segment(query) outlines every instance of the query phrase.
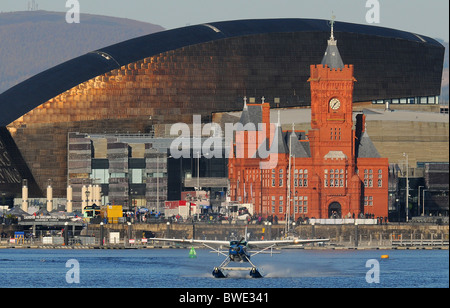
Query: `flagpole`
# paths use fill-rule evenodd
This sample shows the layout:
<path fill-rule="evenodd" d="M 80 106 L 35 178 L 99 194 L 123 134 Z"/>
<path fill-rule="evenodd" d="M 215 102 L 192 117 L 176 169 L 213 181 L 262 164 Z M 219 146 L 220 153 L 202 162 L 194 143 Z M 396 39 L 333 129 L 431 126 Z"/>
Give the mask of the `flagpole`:
<path fill-rule="evenodd" d="M 286 237 L 289 231 L 290 217 L 291 197 L 291 161 L 292 141 L 291 134 L 289 137 L 289 165 L 287 189 L 288 189 L 287 200 L 286 220 L 286 230 L 285 235 Z M 292 132 L 293 134 L 293 130 L 292 128 Z"/>

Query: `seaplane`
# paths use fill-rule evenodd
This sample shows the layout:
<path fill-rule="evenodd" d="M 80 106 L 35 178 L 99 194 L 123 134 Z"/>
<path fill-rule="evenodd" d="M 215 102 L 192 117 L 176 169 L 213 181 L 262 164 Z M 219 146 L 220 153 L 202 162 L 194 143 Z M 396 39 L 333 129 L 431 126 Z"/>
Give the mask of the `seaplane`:
<path fill-rule="evenodd" d="M 252 257 L 261 253 L 272 253 L 272 249 L 279 246 L 298 245 L 312 243 L 319 243 L 328 242 L 330 239 L 300 239 L 296 238 L 292 239 L 276 240 L 269 240 L 253 241 L 247 240 L 247 227 L 246 229 L 245 236 L 239 240 L 226 241 L 220 240 L 207 240 L 185 239 L 151 238 L 152 241 L 158 241 L 175 242 L 189 244 L 200 244 L 212 250 L 212 252 L 216 252 L 226 257 L 224 261 L 218 266 L 213 268 L 212 275 L 216 278 L 227 278 L 230 271 L 248 271 L 251 278 L 263 278 L 258 268 L 251 260 Z M 247 264 L 250 266 L 227 266 L 232 262 L 241 264 Z M 221 250 L 221 248 L 227 247 L 228 251 Z M 256 251 L 251 251 L 248 249 L 261 249 Z M 218 246 L 216 248 L 212 246 Z"/>

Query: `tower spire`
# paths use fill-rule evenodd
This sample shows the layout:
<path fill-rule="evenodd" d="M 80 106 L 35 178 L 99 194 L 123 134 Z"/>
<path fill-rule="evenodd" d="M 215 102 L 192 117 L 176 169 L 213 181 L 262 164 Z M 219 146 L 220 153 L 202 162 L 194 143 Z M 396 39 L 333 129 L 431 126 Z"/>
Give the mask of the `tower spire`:
<path fill-rule="evenodd" d="M 334 34 L 335 16 L 333 15 L 330 21 L 331 29 L 330 39 L 328 41 L 328 45 L 321 63 L 323 65 L 327 65 L 331 69 L 344 68 L 344 64 L 341 58 L 339 51 L 337 47 L 337 40 L 335 40 Z"/>

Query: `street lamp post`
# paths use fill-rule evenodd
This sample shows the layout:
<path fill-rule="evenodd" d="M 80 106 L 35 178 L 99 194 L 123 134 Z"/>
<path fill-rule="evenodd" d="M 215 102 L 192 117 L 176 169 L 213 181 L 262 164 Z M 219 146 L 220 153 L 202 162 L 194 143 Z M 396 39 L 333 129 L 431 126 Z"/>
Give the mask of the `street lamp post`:
<path fill-rule="evenodd" d="M 423 207 L 422 212 L 422 216 L 424 216 L 425 202 L 425 191 L 429 191 L 426 189 L 423 190 L 422 199 L 422 203 Z"/>
<path fill-rule="evenodd" d="M 129 209 L 131 212 L 133 205 L 134 207 L 134 211 L 136 217 L 137 209 L 137 205 L 136 198 L 132 198 L 135 196 L 137 196 L 138 192 L 138 191 L 132 189 L 134 188 L 130 188 L 130 192 L 129 193 L 130 197 L 129 204 Z"/>
<path fill-rule="evenodd" d="M 64 240 L 64 245 L 67 246 L 68 244 L 68 224 L 70 223 L 66 222 L 64 224 L 64 234 L 63 232 Z"/>
<path fill-rule="evenodd" d="M 85 191 L 86 199 L 86 206 L 90 205 L 89 204 L 88 201 L 89 199 L 90 191 L 88 190 Z"/>
<path fill-rule="evenodd" d="M 200 191 L 199 178 L 199 173 L 200 167 L 199 169 L 200 161 L 200 152 L 197 152 L 197 190 Z"/>
<path fill-rule="evenodd" d="M 420 195 L 420 188 L 425 186 L 418 186 L 418 200 L 417 198 L 418 202 L 417 201 L 418 205 L 418 209 L 420 212 L 420 200 L 421 202 L 420 198 L 421 200 Z M 424 204 L 421 205 L 424 206 Z M 423 214 L 422 215 L 423 217 Z"/>
<path fill-rule="evenodd" d="M 157 163 L 157 171 L 156 175 L 157 179 L 157 202 L 156 206 L 158 214 L 160 212 L 159 201 L 159 154 L 158 150 L 156 155 Z"/>
<path fill-rule="evenodd" d="M 104 223 L 102 222 L 100 222 L 100 240 L 99 245 L 102 246 L 103 246 L 104 238 Z"/>
<path fill-rule="evenodd" d="M 286 210 L 286 222 L 285 235 L 286 237 L 288 233 L 290 228 L 290 217 L 291 197 L 291 181 L 292 173 L 291 166 L 292 156 L 293 156 L 291 152 L 292 146 L 292 139 L 290 136 L 289 142 L 290 140 L 289 157 L 288 173 L 287 186 L 287 198 L 286 203 L 287 201 Z M 293 134 L 293 129 L 292 132 Z"/>
<path fill-rule="evenodd" d="M 403 152 L 403 156 L 406 157 L 406 210 L 405 208 L 406 215 L 406 222 L 408 222 L 408 218 L 409 200 L 409 171 L 408 158 L 408 154 L 404 153 Z"/>

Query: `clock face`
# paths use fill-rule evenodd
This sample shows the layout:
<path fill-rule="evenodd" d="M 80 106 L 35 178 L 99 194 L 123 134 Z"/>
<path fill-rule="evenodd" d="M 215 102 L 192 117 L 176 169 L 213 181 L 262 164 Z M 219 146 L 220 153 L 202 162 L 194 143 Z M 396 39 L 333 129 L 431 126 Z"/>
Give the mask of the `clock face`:
<path fill-rule="evenodd" d="M 340 108 L 341 104 L 341 102 L 336 98 L 334 98 L 330 100 L 329 105 L 332 110 L 338 110 Z"/>

